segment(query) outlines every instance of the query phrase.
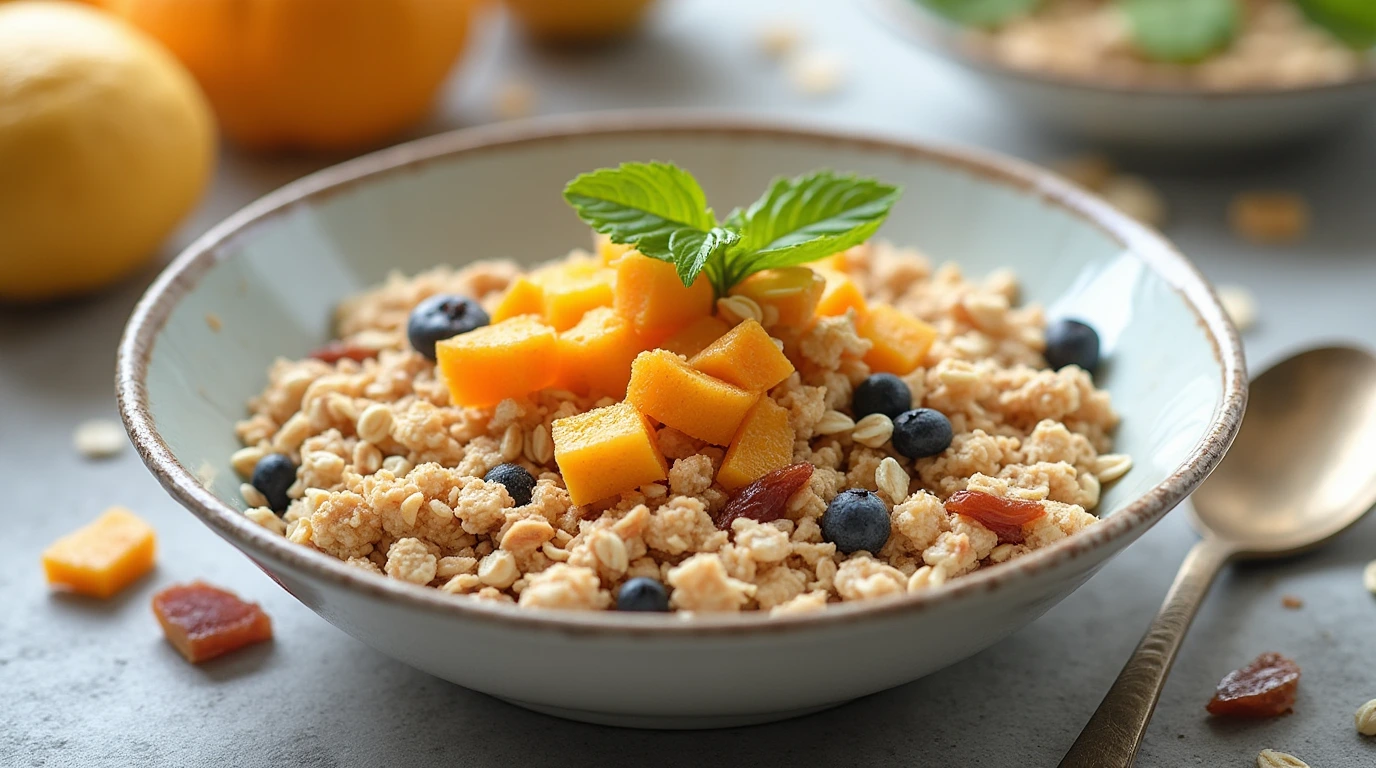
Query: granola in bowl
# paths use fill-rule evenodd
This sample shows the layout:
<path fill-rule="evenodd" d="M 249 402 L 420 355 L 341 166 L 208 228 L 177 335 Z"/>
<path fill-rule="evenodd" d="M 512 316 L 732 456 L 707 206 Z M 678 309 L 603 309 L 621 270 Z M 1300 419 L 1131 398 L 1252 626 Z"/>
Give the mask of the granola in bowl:
<path fill-rule="evenodd" d="M 1091 376 L 1099 351 L 1093 330 L 1072 320 L 1048 324 L 1039 306 L 1019 306 L 1016 278 L 1004 270 L 974 281 L 952 263 L 933 268 L 923 255 L 870 239 L 898 192 L 877 182 L 824 173 L 776 182 L 761 203 L 720 223 L 680 211 L 634 233 L 605 222 L 616 184 L 651 181 L 704 209 L 700 191 L 672 166 L 645 164 L 602 171 L 574 180 L 565 196 L 604 235 L 597 248 L 527 272 L 512 262 L 481 262 L 400 277 L 339 304 L 336 341 L 301 360 L 278 359 L 236 431 L 245 447 L 232 457 L 252 519 L 297 543 L 386 576 L 458 595 L 541 608 L 795 613 L 925 589 L 1036 550 L 1094 524 L 1101 486 L 1129 471 L 1131 458 L 1111 452 L 1116 413 Z M 778 235 L 790 206 L 828 225 L 822 240 Z M 702 234 L 665 237 L 665 220 Z"/>

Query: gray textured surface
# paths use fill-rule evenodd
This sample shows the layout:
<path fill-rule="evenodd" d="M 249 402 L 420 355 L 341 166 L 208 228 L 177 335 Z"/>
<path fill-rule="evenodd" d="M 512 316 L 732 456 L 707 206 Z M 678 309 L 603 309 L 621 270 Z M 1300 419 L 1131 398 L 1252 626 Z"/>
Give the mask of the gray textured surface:
<path fill-rule="evenodd" d="M 119 328 L 151 273 L 94 300 L 33 311 L 0 311 L 0 457 L 9 485 L 0 517 L 9 528 L 0 584 L 0 766 L 666 765 L 855 765 L 1050 766 L 1058 762 L 1136 642 L 1194 536 L 1177 511 L 1048 615 L 1007 641 L 942 673 L 824 714 L 775 725 L 706 733 L 632 732 L 567 723 L 523 711 L 426 676 L 358 644 L 301 606 L 165 496 L 131 451 L 102 464 L 82 461 L 70 446 L 71 429 L 84 417 L 115 417 L 110 372 Z M 840 1 L 669 0 L 648 36 L 599 55 L 535 53 L 507 29 L 491 30 L 460 75 L 433 130 L 484 121 L 497 83 L 515 75 L 538 85 L 542 112 L 633 106 L 706 106 L 785 113 L 948 143 L 973 143 L 1045 161 L 1072 149 L 1029 133 L 947 67 L 906 49 Z M 1248 766 L 1262 747 L 1292 751 L 1317 768 L 1376 765 L 1376 742 L 1354 734 L 1351 712 L 1376 693 L 1376 601 L 1360 588 L 1361 565 L 1376 556 L 1376 519 L 1370 519 L 1320 554 L 1265 568 L 1237 568 L 1222 576 L 1183 649 L 1138 763 L 1144 766 Z M 1263 321 L 1247 340 L 1254 369 L 1316 339 L 1348 339 L 1376 345 L 1376 218 L 1376 119 L 1308 149 L 1207 171 L 1182 163 L 1141 162 L 1134 167 L 1164 186 L 1175 210 L 1169 232 L 1215 281 L 1248 285 L 1259 297 Z M 115 502 L 132 507 L 157 526 L 161 544 L 158 571 L 108 604 L 48 594 L 41 580 L 37 554 L 48 542 Z M 146 604 L 158 586 L 203 577 L 263 603 L 276 621 L 277 643 L 197 668 L 187 665 L 163 642 Z M 1270 723 L 1210 723 L 1201 709 L 1218 677 L 1262 650 L 1290 653 L 1305 667 L 1296 713 Z M 791 14 L 805 24 L 816 47 L 838 52 L 851 70 L 844 90 L 833 99 L 811 102 L 791 92 L 781 71 L 761 59 L 752 43 L 757 24 Z M 1235 191 L 1260 185 L 1298 189 L 1316 205 L 1318 230 L 1299 247 L 1260 249 L 1239 243 L 1224 226 L 1225 203 Z M 212 195 L 177 239 L 177 245 L 258 195 L 325 162 L 227 155 Z M 1281 608 L 1283 593 L 1303 598 L 1302 611 Z"/>

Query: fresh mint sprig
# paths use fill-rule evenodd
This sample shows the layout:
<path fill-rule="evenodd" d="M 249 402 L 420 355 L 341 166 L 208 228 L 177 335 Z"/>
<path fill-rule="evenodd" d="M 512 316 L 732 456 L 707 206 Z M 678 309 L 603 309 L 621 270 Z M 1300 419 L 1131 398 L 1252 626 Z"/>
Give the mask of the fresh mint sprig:
<path fill-rule="evenodd" d="M 1376 3 L 1372 0 L 1295 0 L 1311 21 L 1315 22 L 1352 47 L 1359 49 L 1371 48 L 1376 45 Z"/>
<path fill-rule="evenodd" d="M 1040 4 L 1042 0 L 918 0 L 934 11 L 960 24 L 972 26 L 994 26 L 1031 12 Z"/>
<path fill-rule="evenodd" d="M 866 241 L 878 230 L 901 193 L 900 188 L 868 178 L 818 171 L 794 178 L 777 178 L 766 193 L 748 208 L 734 210 L 723 223 L 717 221 L 698 182 L 686 171 L 668 163 L 627 163 L 615 168 L 605 168 L 578 176 L 566 186 L 563 196 L 589 226 L 619 244 L 633 245 L 644 255 L 672 263 L 684 285 L 690 285 L 705 272 L 718 295 L 724 295 L 736 284 L 755 272 L 809 263 Z"/>
<path fill-rule="evenodd" d="M 1235 39 L 1240 21 L 1239 0 L 1120 0 L 1120 6 L 1128 21 L 1135 45 L 1149 57 L 1159 61 L 1186 63 L 1198 61 L 1227 46 Z"/>

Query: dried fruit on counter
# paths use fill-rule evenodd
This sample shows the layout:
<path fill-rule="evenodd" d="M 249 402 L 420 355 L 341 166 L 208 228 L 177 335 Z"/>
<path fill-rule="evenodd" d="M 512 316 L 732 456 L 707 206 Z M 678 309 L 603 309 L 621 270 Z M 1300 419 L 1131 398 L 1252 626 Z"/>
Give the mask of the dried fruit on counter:
<path fill-rule="evenodd" d="M 185 585 L 176 585 L 160 591 L 153 599 L 152 608 L 168 640 L 190 663 L 199 663 L 259 642 L 270 640 L 272 636 L 271 621 L 257 604 L 245 602 L 232 593 L 198 581 Z"/>
<path fill-rule="evenodd" d="M 807 485 L 813 473 L 813 464 L 799 463 L 770 472 L 736 492 L 726 504 L 717 519 L 717 527 L 723 530 L 730 530 L 731 524 L 735 519 L 743 517 L 762 522 L 767 522 L 780 519 L 786 511 L 789 499 Z"/>
<path fill-rule="evenodd" d="M 93 522 L 59 539 L 43 553 L 42 560 L 48 584 L 57 588 L 100 598 L 109 598 L 151 570 L 154 564 L 156 534 L 150 526 L 127 509 L 114 506 Z"/>
<path fill-rule="evenodd" d="M 1301 670 L 1295 662 L 1277 653 L 1268 652 L 1261 655 L 1249 664 L 1226 675 L 1219 683 L 1215 694 L 1206 707 L 1211 715 L 1259 718 L 1275 717 L 1290 711 L 1295 701 Z"/>
<path fill-rule="evenodd" d="M 945 503 L 945 509 L 952 514 L 961 514 L 979 521 L 982 525 L 997 535 L 1001 543 L 1020 543 L 1024 540 L 1023 526 L 1045 514 L 1045 508 L 1038 502 L 1003 498 L 985 492 L 965 490 L 954 493 Z"/>

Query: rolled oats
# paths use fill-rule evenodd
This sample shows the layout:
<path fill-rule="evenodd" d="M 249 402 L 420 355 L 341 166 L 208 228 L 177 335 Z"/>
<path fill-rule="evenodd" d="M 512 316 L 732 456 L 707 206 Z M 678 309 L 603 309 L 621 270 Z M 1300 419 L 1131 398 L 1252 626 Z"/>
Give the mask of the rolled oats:
<path fill-rule="evenodd" d="M 479 579 L 483 584 L 500 589 L 505 589 L 515 582 L 520 575 L 514 556 L 506 550 L 496 550 L 487 555 L 479 562 L 477 574 Z"/>
<path fill-rule="evenodd" d="M 122 451 L 127 441 L 126 433 L 119 423 L 106 419 L 91 419 L 79 424 L 73 434 L 73 445 L 83 457 L 96 459 L 113 457 Z"/>
<path fill-rule="evenodd" d="M 876 471 L 875 481 L 880 491 L 884 493 L 892 504 L 898 504 L 907 499 L 910 479 L 908 474 L 894 457 L 885 457 L 880 463 Z"/>
<path fill-rule="evenodd" d="M 254 486 L 249 483 L 241 483 L 239 490 L 241 498 L 252 508 L 263 508 L 268 507 L 268 501 L 264 495 Z"/>
<path fill-rule="evenodd" d="M 857 442 L 871 448 L 881 448 L 890 440 L 893 430 L 893 424 L 890 418 L 883 414 L 871 414 L 859 420 L 851 433 L 851 437 Z"/>
<path fill-rule="evenodd" d="M 745 320 L 750 319 L 763 324 L 764 317 L 762 308 L 751 298 L 744 296 L 729 296 L 718 299 L 717 306 L 718 315 L 729 324 L 736 325 Z"/>
<path fill-rule="evenodd" d="M 257 464 L 267 453 L 264 449 L 254 446 L 249 446 L 236 451 L 231 457 L 231 465 L 238 476 L 246 480 L 250 478 Z"/>
<path fill-rule="evenodd" d="M 262 527 L 280 535 L 285 535 L 287 530 L 287 524 L 279 517 L 269 509 L 265 507 L 252 507 L 245 512 L 245 516 Z"/>
<path fill-rule="evenodd" d="M 1295 756 L 1269 749 L 1264 749 L 1258 755 L 1256 760 L 1257 768 L 1309 768 L 1309 765 Z"/>
<path fill-rule="evenodd" d="M 380 444 L 390 437 L 390 433 L 393 422 L 392 410 L 390 406 L 378 403 L 369 406 L 357 417 L 356 432 L 359 438 L 374 444 Z"/>
<path fill-rule="evenodd" d="M 1376 595 L 1376 559 L 1366 565 L 1363 571 L 1363 584 L 1367 591 Z"/>
<path fill-rule="evenodd" d="M 847 414 L 834 410 L 828 410 L 814 428 L 815 435 L 832 435 L 852 431 L 857 423 Z"/>
<path fill-rule="evenodd" d="M 1354 716 L 1356 730 L 1363 736 L 1376 736 L 1376 699 L 1372 699 L 1359 707 Z"/>

